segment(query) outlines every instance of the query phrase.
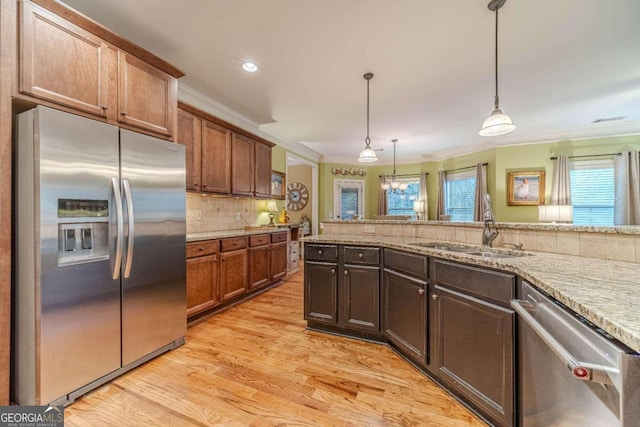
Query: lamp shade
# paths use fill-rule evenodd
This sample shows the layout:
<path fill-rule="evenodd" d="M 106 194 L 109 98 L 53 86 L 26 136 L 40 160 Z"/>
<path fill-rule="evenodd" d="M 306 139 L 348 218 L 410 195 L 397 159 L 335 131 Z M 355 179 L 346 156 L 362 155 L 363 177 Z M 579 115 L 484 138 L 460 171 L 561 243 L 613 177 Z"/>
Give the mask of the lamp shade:
<path fill-rule="evenodd" d="M 360 162 L 374 162 L 378 160 L 375 151 L 368 145 L 365 146 L 365 147 L 360 153 L 358 160 Z"/>
<path fill-rule="evenodd" d="M 538 205 L 539 214 L 538 221 L 545 222 L 569 222 L 569 223 L 573 221 L 573 205 Z"/>
<path fill-rule="evenodd" d="M 496 108 L 492 113 L 483 123 L 481 130 L 479 131 L 479 135 L 484 136 L 496 136 L 506 134 L 513 131 L 515 128 L 510 117 L 502 112 L 500 108 Z"/>
<path fill-rule="evenodd" d="M 267 204 L 266 209 L 267 212 L 271 212 L 273 213 L 278 212 L 278 209 L 275 201 L 273 200 L 269 200 Z"/>
<path fill-rule="evenodd" d="M 413 202 L 413 208 L 414 212 L 420 213 L 424 212 L 424 201 L 418 200 L 417 200 Z"/>

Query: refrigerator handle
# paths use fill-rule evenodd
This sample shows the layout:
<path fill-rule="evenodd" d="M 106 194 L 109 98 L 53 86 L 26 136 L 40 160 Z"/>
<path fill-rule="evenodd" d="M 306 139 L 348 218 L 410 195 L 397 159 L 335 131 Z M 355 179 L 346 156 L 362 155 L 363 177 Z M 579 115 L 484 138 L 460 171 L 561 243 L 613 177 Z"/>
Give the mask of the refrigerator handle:
<path fill-rule="evenodd" d="M 132 264 L 133 253 L 134 245 L 134 226 L 135 222 L 134 217 L 134 211 L 133 209 L 131 192 L 129 180 L 125 179 L 124 178 L 123 183 L 124 192 L 127 205 L 128 225 L 128 235 L 127 252 L 124 275 L 124 278 L 128 278 L 130 275 Z"/>
<path fill-rule="evenodd" d="M 122 200 L 120 190 L 119 181 L 117 177 L 112 177 L 112 185 L 114 193 L 114 197 L 116 208 L 116 217 L 117 227 L 116 246 L 115 263 L 112 277 L 114 280 L 118 279 L 120 275 L 122 256 L 123 225 L 123 213 Z"/>

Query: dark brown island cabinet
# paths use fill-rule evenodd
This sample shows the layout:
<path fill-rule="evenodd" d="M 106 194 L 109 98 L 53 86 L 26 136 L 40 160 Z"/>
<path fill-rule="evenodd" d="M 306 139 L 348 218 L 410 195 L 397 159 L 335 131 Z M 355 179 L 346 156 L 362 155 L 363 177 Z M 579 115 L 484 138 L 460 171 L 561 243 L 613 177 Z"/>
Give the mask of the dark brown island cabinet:
<path fill-rule="evenodd" d="M 380 304 L 380 284 L 381 262 L 380 249 L 376 247 L 325 245 L 305 244 L 305 317 L 310 327 L 335 332 L 347 329 L 353 335 L 377 340 L 381 339 Z"/>
<path fill-rule="evenodd" d="M 365 246 L 328 244 L 320 242 L 305 242 L 305 317 L 309 328 L 354 337 L 387 342 L 404 357 L 491 423 L 498 426 L 515 426 L 515 316 L 508 303 L 515 297 L 516 275 L 394 249 Z"/>

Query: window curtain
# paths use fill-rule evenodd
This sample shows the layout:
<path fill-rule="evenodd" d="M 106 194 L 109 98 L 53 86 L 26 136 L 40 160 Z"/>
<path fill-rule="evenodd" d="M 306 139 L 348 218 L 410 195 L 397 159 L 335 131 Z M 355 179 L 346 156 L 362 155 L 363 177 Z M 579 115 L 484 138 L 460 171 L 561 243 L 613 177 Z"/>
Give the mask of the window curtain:
<path fill-rule="evenodd" d="M 443 169 L 438 172 L 438 185 L 437 189 L 436 212 L 436 220 L 440 220 L 442 216 L 446 215 L 445 208 L 444 192 L 445 188 L 446 173 Z"/>
<path fill-rule="evenodd" d="M 379 193 L 378 207 L 377 211 L 377 215 L 388 215 L 387 198 L 387 191 L 382 188 L 382 184 L 386 182 L 386 176 L 381 174 L 380 178 Z"/>
<path fill-rule="evenodd" d="M 559 155 L 554 161 L 552 187 L 550 205 L 571 205 L 570 175 L 569 170 L 569 161 L 567 155 Z"/>
<path fill-rule="evenodd" d="M 640 155 L 638 151 L 630 151 L 619 156 L 615 159 L 614 166 L 614 192 L 615 196 L 614 203 L 614 225 L 640 225 Z"/>
<path fill-rule="evenodd" d="M 479 222 L 484 220 L 484 197 L 487 193 L 487 173 L 486 164 L 482 163 L 478 163 L 476 167 L 476 184 L 475 188 L 474 211 L 474 221 Z"/>
<path fill-rule="evenodd" d="M 428 220 L 428 211 L 429 213 L 428 205 L 428 201 L 427 178 L 427 173 L 420 173 L 420 181 L 419 186 L 420 184 L 419 196 L 418 200 L 423 202 L 424 208 L 423 217 L 422 215 L 423 220 Z"/>

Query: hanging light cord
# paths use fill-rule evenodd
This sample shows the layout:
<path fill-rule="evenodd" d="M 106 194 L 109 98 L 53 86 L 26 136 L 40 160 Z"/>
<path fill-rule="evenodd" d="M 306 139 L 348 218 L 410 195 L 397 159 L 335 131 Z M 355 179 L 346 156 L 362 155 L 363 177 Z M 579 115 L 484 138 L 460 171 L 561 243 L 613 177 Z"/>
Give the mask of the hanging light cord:
<path fill-rule="evenodd" d="M 393 140 L 394 146 L 393 165 L 393 181 L 395 181 L 396 177 L 396 144 L 397 140 Z"/>
<path fill-rule="evenodd" d="M 366 146 L 368 147 L 370 146 L 369 127 L 369 84 L 370 80 L 373 76 L 372 74 L 369 78 L 369 74 L 365 74 L 364 78 L 367 80 L 367 135 L 365 139 Z"/>
<path fill-rule="evenodd" d="M 495 91 L 496 89 L 495 96 L 495 109 L 499 108 L 498 82 L 498 15 L 499 7 L 496 7 L 495 12 Z"/>

